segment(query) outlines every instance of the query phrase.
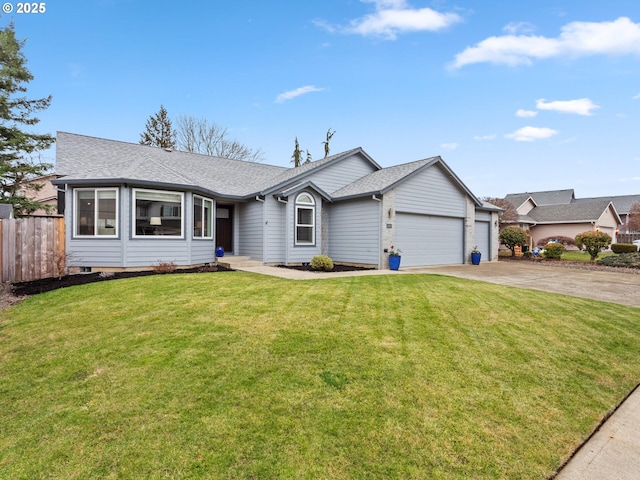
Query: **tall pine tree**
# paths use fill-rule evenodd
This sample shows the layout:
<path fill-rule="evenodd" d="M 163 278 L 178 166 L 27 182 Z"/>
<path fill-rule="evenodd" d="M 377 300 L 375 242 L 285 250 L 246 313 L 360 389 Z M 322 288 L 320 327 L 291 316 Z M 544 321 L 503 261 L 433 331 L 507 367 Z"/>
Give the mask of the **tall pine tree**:
<path fill-rule="evenodd" d="M 172 128 L 171 120 L 169 119 L 167 111 L 162 104 L 158 112 L 147 120 L 145 130 L 140 136 L 140 144 L 154 146 L 162 148 L 175 148 L 176 138 Z"/>
<path fill-rule="evenodd" d="M 0 30 L 0 176 L 1 202 L 13 204 L 16 217 L 26 215 L 46 206 L 29 196 L 32 191 L 40 188 L 27 181 L 46 173 L 53 165 L 41 162 L 38 153 L 49 148 L 56 141 L 52 135 L 34 133 L 28 128 L 40 122 L 33 114 L 50 107 L 52 96 L 40 99 L 29 99 L 24 95 L 27 91 L 26 84 L 34 78 L 26 66 L 26 59 L 22 52 L 24 41 L 16 39 L 14 25 L 10 24 L 5 28 Z"/>

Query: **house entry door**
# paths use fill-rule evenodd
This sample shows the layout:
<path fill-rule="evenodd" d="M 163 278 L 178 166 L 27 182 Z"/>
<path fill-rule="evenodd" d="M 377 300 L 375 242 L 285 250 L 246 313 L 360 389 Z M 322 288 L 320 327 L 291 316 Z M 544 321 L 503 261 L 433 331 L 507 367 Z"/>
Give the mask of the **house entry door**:
<path fill-rule="evenodd" d="M 218 205 L 216 209 L 216 247 L 221 246 L 227 254 L 233 252 L 233 205 Z"/>

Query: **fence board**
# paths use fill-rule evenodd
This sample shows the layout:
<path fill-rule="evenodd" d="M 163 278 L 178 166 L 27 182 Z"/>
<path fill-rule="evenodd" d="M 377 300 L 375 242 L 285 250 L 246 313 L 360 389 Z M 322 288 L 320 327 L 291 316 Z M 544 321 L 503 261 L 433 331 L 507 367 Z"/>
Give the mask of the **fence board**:
<path fill-rule="evenodd" d="M 5 282 L 13 282 L 28 281 L 62 275 L 65 270 L 65 248 L 64 219 L 49 217 L 35 217 L 33 218 L 11 219 L 4 219 L 0 221 L 0 281 Z"/>

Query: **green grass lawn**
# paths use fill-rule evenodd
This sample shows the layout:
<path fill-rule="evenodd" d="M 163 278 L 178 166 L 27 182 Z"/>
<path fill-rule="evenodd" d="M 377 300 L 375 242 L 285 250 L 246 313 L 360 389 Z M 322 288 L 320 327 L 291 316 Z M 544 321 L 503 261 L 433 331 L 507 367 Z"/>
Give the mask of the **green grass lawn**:
<path fill-rule="evenodd" d="M 640 330 L 639 309 L 435 275 L 396 275 L 292 281 L 238 272 L 143 277 L 99 283 L 41 294 L 0 313 L 0 479 L 173 478 L 406 478 L 545 479 L 640 380 Z"/>
<path fill-rule="evenodd" d="M 579 262 L 590 262 L 590 256 L 587 252 L 581 251 L 569 251 L 563 253 L 562 258 L 564 260 Z M 598 254 L 598 259 L 604 258 L 606 257 L 615 255 L 614 253 L 608 252 L 602 252 Z"/>

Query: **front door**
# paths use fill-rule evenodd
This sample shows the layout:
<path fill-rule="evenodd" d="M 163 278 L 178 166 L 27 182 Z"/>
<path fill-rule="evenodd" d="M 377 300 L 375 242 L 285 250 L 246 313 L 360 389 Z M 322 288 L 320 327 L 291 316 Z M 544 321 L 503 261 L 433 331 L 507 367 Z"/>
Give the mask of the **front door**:
<path fill-rule="evenodd" d="M 233 253 L 233 205 L 218 205 L 216 209 L 216 247 L 222 247 L 226 253 Z"/>

